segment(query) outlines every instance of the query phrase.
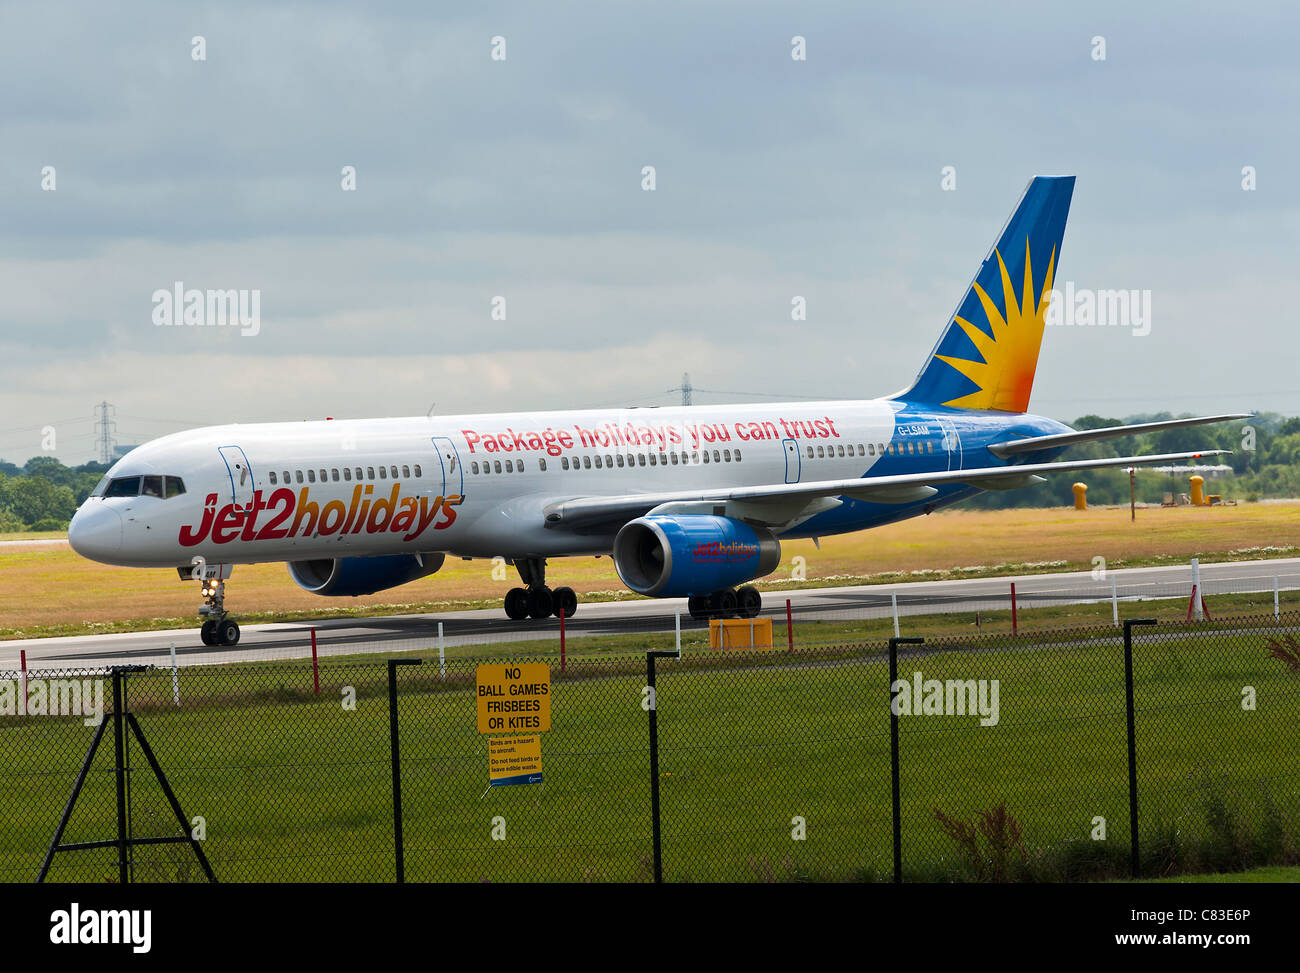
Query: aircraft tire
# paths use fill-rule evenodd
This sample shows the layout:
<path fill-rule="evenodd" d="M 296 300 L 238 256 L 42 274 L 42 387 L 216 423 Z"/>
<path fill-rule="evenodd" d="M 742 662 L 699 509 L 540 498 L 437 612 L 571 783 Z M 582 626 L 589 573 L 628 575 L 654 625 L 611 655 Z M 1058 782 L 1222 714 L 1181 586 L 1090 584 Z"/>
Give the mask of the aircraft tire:
<path fill-rule="evenodd" d="M 566 619 L 571 619 L 577 610 L 578 604 L 577 595 L 571 587 L 563 586 L 553 590 L 554 606 L 554 612 L 557 616 L 562 610 Z"/>
<path fill-rule="evenodd" d="M 528 617 L 528 602 L 527 591 L 522 588 L 513 588 L 508 591 L 504 600 L 504 607 L 506 615 L 512 620 L 519 621 Z"/>
<path fill-rule="evenodd" d="M 527 589 L 526 602 L 529 616 L 535 619 L 542 619 L 550 617 L 553 613 L 555 600 L 551 588 L 541 585 Z"/>

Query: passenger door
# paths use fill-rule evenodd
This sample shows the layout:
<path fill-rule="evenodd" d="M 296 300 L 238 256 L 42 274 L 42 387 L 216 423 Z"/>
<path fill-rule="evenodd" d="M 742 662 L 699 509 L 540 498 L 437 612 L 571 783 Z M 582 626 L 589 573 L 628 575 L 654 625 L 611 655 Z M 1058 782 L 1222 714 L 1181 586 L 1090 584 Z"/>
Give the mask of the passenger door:
<path fill-rule="evenodd" d="M 433 437 L 432 441 L 441 463 L 443 481 L 442 496 L 463 496 L 463 473 L 456 448 L 452 441 L 445 437 Z"/>
<path fill-rule="evenodd" d="M 242 447 L 231 445 L 218 448 L 228 473 L 231 490 L 231 499 L 236 508 L 242 510 L 251 508 L 252 498 L 255 487 L 255 481 L 253 472 Z"/>
<path fill-rule="evenodd" d="M 801 463 L 802 459 L 798 443 L 793 439 L 785 439 L 783 443 L 785 451 L 785 483 L 798 483 L 801 475 Z"/>

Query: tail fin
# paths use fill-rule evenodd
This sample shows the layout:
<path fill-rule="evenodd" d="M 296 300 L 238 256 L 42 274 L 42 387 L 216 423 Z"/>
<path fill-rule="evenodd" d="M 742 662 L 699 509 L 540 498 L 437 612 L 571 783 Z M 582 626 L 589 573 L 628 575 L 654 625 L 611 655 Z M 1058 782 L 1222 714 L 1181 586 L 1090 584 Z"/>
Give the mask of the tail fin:
<path fill-rule="evenodd" d="M 1075 180 L 1073 176 L 1034 177 L 912 386 L 894 398 L 934 406 L 1022 413 L 1027 410 L 1041 344 L 1047 308 Z"/>

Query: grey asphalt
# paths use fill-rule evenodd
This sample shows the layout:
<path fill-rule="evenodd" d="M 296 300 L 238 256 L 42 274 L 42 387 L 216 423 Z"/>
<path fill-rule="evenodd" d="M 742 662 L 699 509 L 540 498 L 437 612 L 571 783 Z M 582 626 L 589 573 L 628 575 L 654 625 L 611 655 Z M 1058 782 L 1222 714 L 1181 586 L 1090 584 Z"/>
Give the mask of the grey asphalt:
<path fill-rule="evenodd" d="M 448 648 L 533 639 L 558 639 L 558 620 L 512 622 L 496 609 L 428 614 L 247 625 L 238 647 L 213 649 L 202 645 L 196 627 L 181 630 L 0 641 L 0 670 L 17 670 L 24 651 L 29 669 L 141 664 L 167 665 L 174 645 L 178 666 L 311 657 L 311 629 L 315 626 L 320 656 L 412 650 L 437 651 L 439 622 Z M 1126 604 L 1144 598 L 1189 597 L 1192 584 L 1189 564 L 1166 567 L 1123 569 L 1097 576 L 1089 572 L 1048 574 L 963 580 L 915 581 L 895 584 L 765 591 L 763 612 L 783 621 L 788 597 L 796 628 L 802 620 L 845 621 L 889 616 L 896 596 L 899 616 L 1009 608 L 1011 583 L 1015 582 L 1018 606 L 1109 601 L 1113 594 Z M 567 635 L 579 639 L 611 634 L 672 631 L 680 611 L 683 629 L 702 628 L 685 614 L 685 599 L 584 603 L 567 624 Z M 1300 589 L 1300 558 L 1201 565 L 1201 577 L 1206 598 L 1231 592 L 1272 591 L 1275 577 L 1280 590 Z M 237 590 L 230 595 L 237 619 Z"/>

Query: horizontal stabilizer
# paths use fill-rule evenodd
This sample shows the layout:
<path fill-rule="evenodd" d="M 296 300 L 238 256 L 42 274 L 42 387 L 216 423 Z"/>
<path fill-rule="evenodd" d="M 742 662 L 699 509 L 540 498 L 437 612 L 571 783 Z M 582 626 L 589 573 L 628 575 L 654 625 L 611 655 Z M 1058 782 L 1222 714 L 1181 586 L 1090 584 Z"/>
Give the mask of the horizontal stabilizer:
<path fill-rule="evenodd" d="M 1000 458 L 1077 444 L 1151 432 L 1247 418 L 1251 418 L 1253 414 L 1245 413 L 1168 420 L 1071 432 L 1014 440 L 989 446 L 989 451 Z"/>

